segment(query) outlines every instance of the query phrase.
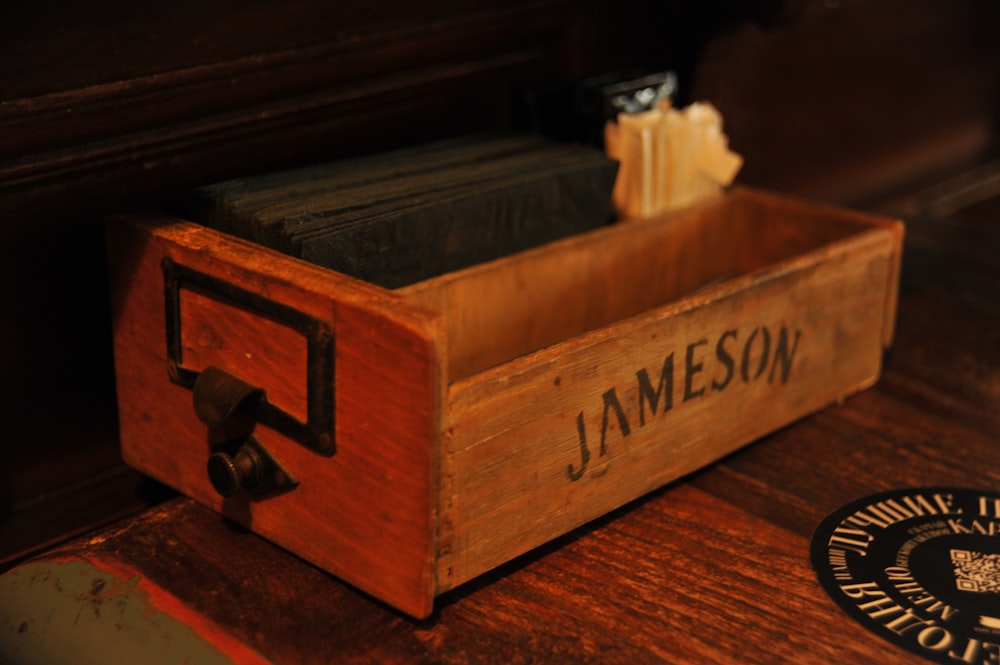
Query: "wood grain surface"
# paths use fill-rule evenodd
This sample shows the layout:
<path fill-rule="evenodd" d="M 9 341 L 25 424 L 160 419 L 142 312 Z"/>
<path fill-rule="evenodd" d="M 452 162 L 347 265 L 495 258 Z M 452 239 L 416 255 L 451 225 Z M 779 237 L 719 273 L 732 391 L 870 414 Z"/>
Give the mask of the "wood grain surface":
<path fill-rule="evenodd" d="M 439 408 L 442 400 L 439 358 L 444 350 L 438 318 L 394 294 L 193 224 L 155 217 L 109 224 L 109 253 L 113 258 L 112 294 L 122 453 L 129 465 L 212 507 L 240 523 L 416 615 L 428 614 L 433 596 L 434 497 L 436 493 Z M 196 416 L 191 389 L 173 382 L 168 374 L 163 258 L 313 318 L 331 329 L 334 349 L 326 369 L 336 377 L 331 407 L 334 413 L 333 439 L 338 451 L 333 458 L 315 452 L 275 428 L 259 425 L 253 433 L 300 484 L 292 491 L 257 501 L 244 492 L 224 500 L 210 485 L 205 465 L 216 435 Z M 181 355 L 172 359 L 193 372 L 215 365 L 266 391 L 268 401 L 303 421 L 306 411 L 307 357 L 302 331 L 251 308 L 235 305 L 197 284 L 179 288 L 180 313 L 177 317 Z"/>
<path fill-rule="evenodd" d="M 900 224 L 744 189 L 727 199 L 657 220 L 631 220 L 452 274 L 442 282 L 449 308 L 435 313 L 409 301 L 405 290 L 394 293 L 181 220 L 126 218 L 109 223 L 116 360 L 123 457 L 129 464 L 419 619 L 430 614 L 432 598 L 800 418 L 871 385 L 878 377 L 899 262 Z M 207 485 L 206 461 L 235 435 L 196 419 L 194 375 L 215 367 L 267 392 L 265 401 L 301 424 L 310 419 L 319 394 L 329 392 L 330 420 L 318 434 L 336 442 L 336 455 L 326 460 L 264 417 L 254 435 L 299 486 L 269 498 L 237 493 L 223 500 Z M 485 342 L 517 356 L 473 376 L 456 379 L 448 373 Z M 333 351 L 319 368 L 303 326 L 328 328 Z M 444 327 L 454 336 L 449 345 L 460 361 L 445 357 Z M 469 326 L 468 309 L 474 309 L 488 324 Z M 526 298 L 523 281 L 536 280 Z"/>
<path fill-rule="evenodd" d="M 887 293 L 895 287 L 894 268 L 898 261 L 899 239 L 890 228 L 875 226 L 839 241 L 727 279 L 678 300 L 501 365 L 450 386 L 445 444 L 447 488 L 443 488 L 438 583 L 443 589 L 465 581 L 506 560 L 721 457 L 755 439 L 871 385 L 879 376 Z M 805 244 L 814 225 L 819 236 L 829 232 L 804 206 L 789 214 L 777 198 L 767 207 L 773 217 L 795 226 Z M 644 278 L 640 268 L 637 280 L 616 282 L 619 274 L 597 272 L 593 282 L 611 284 L 616 294 L 655 289 L 656 277 Z M 739 232 L 728 226 L 731 253 L 742 254 L 750 235 L 765 235 L 751 226 Z M 740 261 L 710 257 L 734 270 L 761 264 L 751 253 Z M 671 245 L 682 256 L 687 248 L 668 233 L 649 246 Z M 573 311 L 574 301 L 560 302 L 559 312 Z M 696 274 L 697 260 L 678 261 Z M 589 294 L 590 282 L 582 279 L 578 294 Z M 745 217 L 738 202 L 727 216 Z M 693 277 L 683 275 L 667 284 L 693 282 Z M 599 243 L 613 254 L 613 237 Z M 540 270 L 538 292 L 549 281 Z M 784 248 L 771 246 L 770 254 L 780 256 Z"/>
<path fill-rule="evenodd" d="M 928 486 L 1000 487 L 996 454 L 1000 424 L 1000 308 L 998 301 L 1000 236 L 990 222 L 1000 211 L 997 201 L 960 217 L 911 220 L 908 230 L 896 340 L 877 386 L 767 437 L 709 467 L 591 523 L 441 597 L 431 619 L 415 622 L 188 500 L 177 500 L 49 555 L 125 564 L 275 663 L 525 663 L 529 662 L 674 663 L 723 662 L 766 663 L 913 663 L 915 657 L 873 635 L 842 613 L 816 582 L 808 557 L 809 536 L 824 516 L 849 501 L 881 490 Z"/>

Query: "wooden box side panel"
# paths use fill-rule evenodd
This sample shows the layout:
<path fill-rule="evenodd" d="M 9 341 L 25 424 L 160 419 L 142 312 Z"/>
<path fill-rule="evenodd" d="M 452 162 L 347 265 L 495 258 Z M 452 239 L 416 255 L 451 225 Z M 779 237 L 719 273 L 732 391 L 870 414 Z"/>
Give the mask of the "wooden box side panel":
<path fill-rule="evenodd" d="M 742 188 L 727 196 L 653 219 L 630 220 L 400 289 L 400 293 L 446 316 L 451 383 L 498 364 L 676 300 L 704 286 L 785 261 L 871 228 L 873 224 L 862 214 L 814 205 Z"/>
<path fill-rule="evenodd" d="M 719 284 L 685 300 L 549 348 L 451 386 L 449 401 L 450 430 L 445 442 L 449 479 L 444 492 L 438 567 L 440 587 L 452 587 L 704 465 L 769 432 L 875 382 L 880 371 L 886 291 L 891 282 L 898 237 L 878 227 L 775 268 Z"/>
<path fill-rule="evenodd" d="M 425 616 L 431 611 L 435 587 L 433 564 L 442 378 L 443 329 L 439 317 L 384 291 L 185 222 L 114 220 L 108 224 L 117 380 L 123 455 L 129 464 L 215 509 L 326 570 L 413 615 Z M 212 489 L 205 470 L 210 448 L 209 430 L 195 415 L 192 390 L 173 383 L 168 376 L 164 276 L 161 266 L 163 257 L 330 324 L 333 332 L 334 409 L 336 454 L 328 458 L 261 424 L 254 434 L 300 484 L 294 490 L 261 500 L 249 499 L 245 491 L 225 500 Z M 214 364 L 267 391 L 267 400 L 299 418 L 306 412 L 306 347 L 300 332 L 190 288 L 181 293 L 183 364 L 197 371 Z"/>
<path fill-rule="evenodd" d="M 734 192 L 742 203 L 738 209 L 742 226 L 753 231 L 744 236 L 745 241 L 740 246 L 743 264 L 778 261 L 788 256 L 790 251 L 801 253 L 811 250 L 819 243 L 830 243 L 842 237 L 845 229 L 853 228 L 855 232 L 870 228 L 884 229 L 893 236 L 893 252 L 888 286 L 885 293 L 883 343 L 886 348 L 890 345 L 894 336 L 904 233 L 904 224 L 898 220 L 828 204 L 819 204 L 746 188 L 739 188 Z"/>
<path fill-rule="evenodd" d="M 733 273 L 731 242 L 732 203 L 727 199 L 690 210 L 665 225 L 647 220 L 631 220 L 413 285 L 399 291 L 413 300 L 445 314 L 448 330 L 450 382 L 457 381 L 499 364 L 676 299 L 714 279 Z"/>

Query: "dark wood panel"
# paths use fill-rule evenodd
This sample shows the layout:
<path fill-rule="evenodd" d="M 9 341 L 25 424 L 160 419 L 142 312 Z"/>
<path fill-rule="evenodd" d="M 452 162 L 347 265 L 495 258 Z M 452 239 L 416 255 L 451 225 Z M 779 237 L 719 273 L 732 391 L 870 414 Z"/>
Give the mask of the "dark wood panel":
<path fill-rule="evenodd" d="M 399 38 L 427 29 L 446 35 L 491 13 L 523 13 L 530 9 L 567 8 L 567 2 L 515 2 L 503 4 L 490 0 L 440 0 L 430 3 L 402 3 L 397 0 L 336 3 L 308 0 L 284 3 L 228 0 L 205 3 L 194 0 L 179 0 L 168 5 L 109 0 L 38 3 L 14 0 L 4 5 L 0 48 L 6 61 L 18 63 L 18 68 L 6 71 L 2 99 L 34 98 L 49 94 L 152 76 L 163 72 L 180 71 L 254 58 L 266 62 L 268 57 L 280 59 L 279 54 L 318 45 L 360 52 L 373 45 L 390 46 L 391 37 Z M 497 38 L 508 36 L 509 26 L 498 25 Z"/>
<path fill-rule="evenodd" d="M 0 125 L 4 129 L 0 157 L 11 157 L 113 137 L 267 103 L 347 86 L 355 98 L 364 98 L 380 79 L 416 77 L 409 85 L 420 85 L 420 70 L 475 61 L 538 46 L 557 37 L 575 17 L 564 2 L 501 4 L 483 1 L 455 7 L 458 3 L 402 3 L 383 0 L 371 3 L 211 3 L 150 4 L 107 1 L 95 3 L 64 3 L 58 7 L 20 6 L 22 16 L 8 17 L 4 25 L 9 37 L 0 49 L 5 61 L 19 63 L 6 74 Z"/>
<path fill-rule="evenodd" d="M 883 196 L 886 189 L 932 175 L 935 179 L 987 154 L 996 154 L 998 133 L 1000 77 L 1000 4 L 979 0 L 962 0 L 944 5 L 933 0 L 888 0 L 874 3 L 863 0 L 842 0 L 835 2 L 798 2 L 794 20 L 762 28 L 753 22 L 743 24 L 710 40 L 697 65 L 693 97 L 710 100 L 722 110 L 732 147 L 747 158 L 739 179 L 747 184 L 760 184 L 826 200 L 855 201 Z"/>
<path fill-rule="evenodd" d="M 515 90 L 536 81 L 568 83 L 602 71 L 648 66 L 649 40 L 658 26 L 643 20 L 649 3 L 634 0 L 612 13 L 609 2 L 577 4 L 554 0 L 411 3 L 383 0 L 372 3 L 194 3 L 187 0 L 167 6 L 104 0 L 96 3 L 70 2 L 53 8 L 17 3 L 2 10 L 0 25 L 9 39 L 0 43 L 0 58 L 15 65 L 0 78 L 0 202 L 9 213 L 1 223 L 23 223 L 27 220 L 132 205 L 146 197 L 240 175 L 470 132 L 511 127 Z"/>

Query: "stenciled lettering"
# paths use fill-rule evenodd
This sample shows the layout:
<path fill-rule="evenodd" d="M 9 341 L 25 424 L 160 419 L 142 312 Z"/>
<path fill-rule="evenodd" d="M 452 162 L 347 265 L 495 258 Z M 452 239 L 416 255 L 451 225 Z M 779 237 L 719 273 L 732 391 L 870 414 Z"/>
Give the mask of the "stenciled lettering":
<path fill-rule="evenodd" d="M 712 384 L 713 391 L 719 391 L 724 390 L 732 379 L 734 373 L 735 365 L 733 357 L 726 347 L 726 342 L 731 339 L 735 341 L 737 337 L 737 330 L 727 330 L 720 335 L 716 347 L 716 357 L 718 361 L 723 367 L 725 372 L 724 377 L 720 380 L 713 379 Z M 798 338 L 799 331 L 796 331 L 797 337 Z M 787 372 L 785 375 L 787 380 Z"/>
<path fill-rule="evenodd" d="M 628 436 L 632 432 L 626 415 L 614 388 L 611 388 L 602 395 L 603 405 L 603 411 L 599 455 L 603 457 L 607 454 L 607 435 L 610 423 L 610 412 L 614 411 L 618 424 L 620 433 L 623 438 Z M 575 470 L 572 464 L 568 465 L 567 470 L 570 480 L 575 481 L 579 480 L 585 472 L 591 458 L 591 454 L 586 441 L 586 431 L 582 411 L 577 416 L 578 437 L 580 446 L 581 463 L 579 469 Z"/>
<path fill-rule="evenodd" d="M 770 333 L 766 327 L 758 327 L 753 330 L 743 349 L 741 368 L 741 376 L 744 383 L 750 383 L 750 372 L 751 356 L 759 333 L 761 333 L 762 340 L 757 369 L 752 379 L 758 379 L 765 370 L 770 356 L 770 349 L 771 337 Z"/>
<path fill-rule="evenodd" d="M 578 435 L 580 446 L 581 460 L 580 468 L 576 471 L 573 464 L 568 465 L 568 472 L 569 478 L 573 481 L 579 480 L 583 475 L 588 467 L 591 455 L 586 440 L 586 433 L 582 411 L 577 417 L 577 423 Z"/>
<path fill-rule="evenodd" d="M 773 384 L 776 370 L 780 363 L 781 369 L 781 383 L 786 385 L 791 368 L 792 360 L 796 351 L 801 335 L 801 330 L 794 330 L 794 341 L 790 349 L 788 346 L 788 329 L 783 327 L 780 330 L 775 350 L 775 360 L 771 367 L 768 382 Z"/>
<path fill-rule="evenodd" d="M 696 350 L 699 346 L 707 345 L 707 339 L 702 339 L 687 346 L 685 366 L 685 376 L 684 399 L 685 402 L 697 397 L 704 395 L 705 391 L 704 385 L 694 390 L 692 386 L 695 378 L 697 374 L 701 373 L 703 366 L 702 362 L 694 363 L 694 358 Z"/>
<path fill-rule="evenodd" d="M 703 399 L 708 395 L 722 393 L 734 385 L 733 379 L 738 375 L 744 385 L 766 379 L 768 384 L 786 385 L 790 379 L 802 334 L 802 330 L 779 326 L 774 331 L 761 324 L 747 331 L 727 328 L 716 337 L 702 337 L 684 345 L 683 361 L 675 359 L 675 351 L 668 350 L 657 363 L 659 374 L 655 381 L 647 366 L 635 371 L 635 389 L 619 393 L 618 387 L 611 387 L 601 394 L 601 417 L 598 458 L 610 454 L 609 433 L 617 427 L 621 440 L 627 438 L 636 426 L 642 427 L 672 411 L 675 404 L 675 385 L 681 391 L 678 397 L 682 403 Z M 581 410 L 576 419 L 579 462 L 567 464 L 567 476 L 572 482 L 582 479 L 589 469 L 594 455 L 589 446 L 585 411 Z M 682 378 L 674 375 L 679 371 L 683 373 Z M 630 414 L 626 406 L 637 411 Z"/>
<path fill-rule="evenodd" d="M 643 368 L 636 372 L 639 395 L 639 412 L 640 426 L 644 426 L 646 422 L 645 409 L 646 404 L 650 405 L 651 416 L 656 414 L 661 397 L 665 398 L 663 412 L 669 411 L 673 405 L 673 352 L 666 356 L 655 391 L 652 386 L 647 370 Z"/>

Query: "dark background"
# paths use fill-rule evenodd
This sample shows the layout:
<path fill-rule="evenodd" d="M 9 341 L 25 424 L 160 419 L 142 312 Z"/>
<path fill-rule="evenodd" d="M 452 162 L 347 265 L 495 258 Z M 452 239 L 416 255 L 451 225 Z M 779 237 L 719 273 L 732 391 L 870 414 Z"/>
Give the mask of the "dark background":
<path fill-rule="evenodd" d="M 747 159 L 739 182 L 864 207 L 925 182 L 929 184 L 997 157 L 1000 7 L 992 0 L 661 1 L 439 2 L 201 1 L 150 3 L 110 0 L 34 2 L 15 0 L 0 7 L 0 461 L 0 564 L 9 565 L 40 548 L 158 501 L 167 491 L 125 469 L 118 456 L 113 369 L 101 218 L 109 212 L 165 205 L 191 187 L 233 177 L 488 129 L 541 128 L 571 138 L 580 123 L 572 105 L 577 83 L 612 72 L 678 71 L 682 101 L 708 99 L 722 110 L 731 147 Z"/>

